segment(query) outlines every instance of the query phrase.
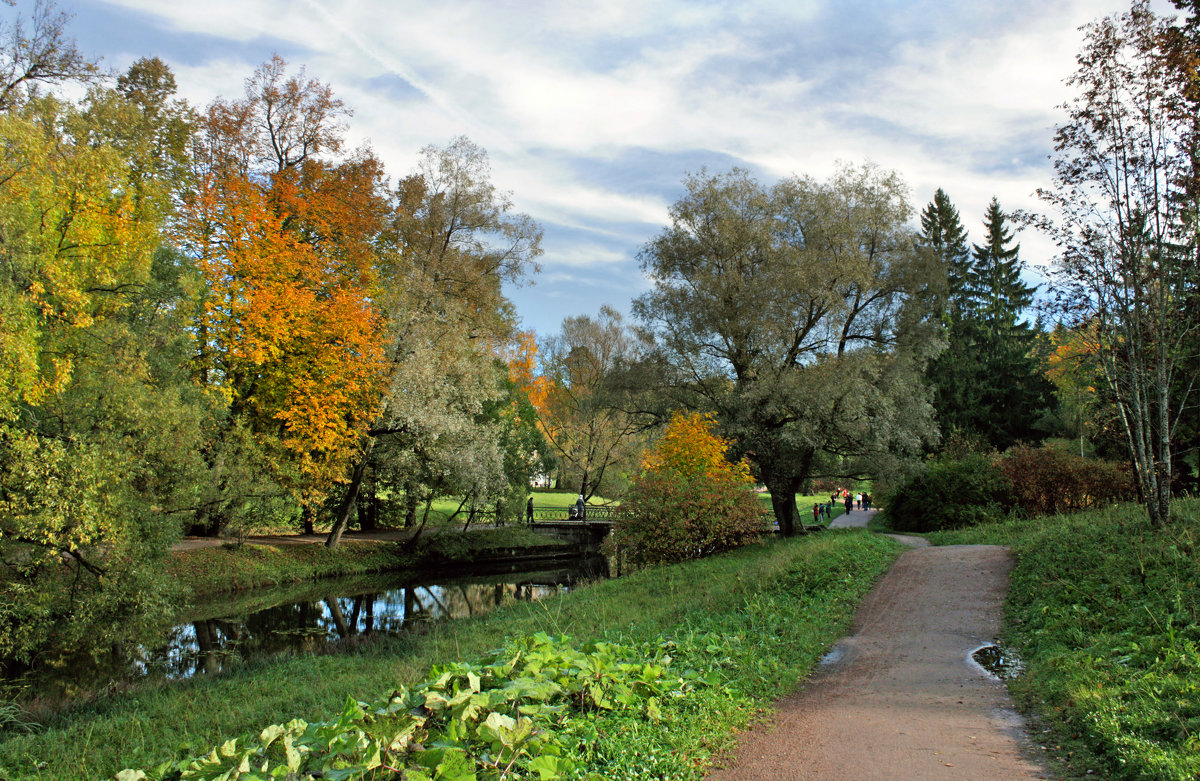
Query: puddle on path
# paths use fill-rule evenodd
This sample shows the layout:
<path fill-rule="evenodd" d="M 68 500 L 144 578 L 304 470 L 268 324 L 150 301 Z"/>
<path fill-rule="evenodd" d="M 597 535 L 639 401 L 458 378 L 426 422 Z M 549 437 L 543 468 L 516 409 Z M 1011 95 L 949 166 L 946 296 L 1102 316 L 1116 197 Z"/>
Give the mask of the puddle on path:
<path fill-rule="evenodd" d="M 973 662 L 990 676 L 1003 681 L 1014 678 L 1020 674 L 1022 667 L 1020 659 L 1011 651 L 995 644 L 988 644 L 979 647 L 971 652 L 969 658 Z"/>

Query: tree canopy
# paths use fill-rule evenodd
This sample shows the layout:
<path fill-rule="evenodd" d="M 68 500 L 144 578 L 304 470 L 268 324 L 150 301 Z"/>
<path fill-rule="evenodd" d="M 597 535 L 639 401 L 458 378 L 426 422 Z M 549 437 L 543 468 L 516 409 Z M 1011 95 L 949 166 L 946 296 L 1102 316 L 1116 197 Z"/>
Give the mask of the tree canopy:
<path fill-rule="evenodd" d="M 826 182 L 796 176 L 767 187 L 739 168 L 723 174 L 702 173 L 685 179 L 686 194 L 670 208 L 671 225 L 644 247 L 641 267 L 656 281 L 653 290 L 635 301 L 634 311 L 653 332 L 662 357 L 672 368 L 674 385 L 695 407 L 715 410 L 723 429 L 737 441 L 737 452 L 748 456 L 771 493 L 780 528 L 790 534 L 796 529 L 795 494 L 813 474 L 854 474 L 894 452 L 916 453 L 934 433 L 930 408 L 920 376 L 927 358 L 938 350 L 937 325 L 931 317 L 926 290 L 938 287 L 941 270 L 931 254 L 921 250 L 907 221 L 911 211 L 899 176 L 870 166 L 844 167 Z"/>

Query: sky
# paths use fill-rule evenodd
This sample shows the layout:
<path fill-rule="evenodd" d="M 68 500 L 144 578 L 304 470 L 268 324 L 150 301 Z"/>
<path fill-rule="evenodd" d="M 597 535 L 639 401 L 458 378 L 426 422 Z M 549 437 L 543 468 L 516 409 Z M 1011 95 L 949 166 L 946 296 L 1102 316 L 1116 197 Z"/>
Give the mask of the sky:
<path fill-rule="evenodd" d="M 275 53 L 325 83 L 352 109 L 347 139 L 372 146 L 395 180 L 415 170 L 419 149 L 464 135 L 489 152 L 493 183 L 545 229 L 540 273 L 507 290 L 525 327 L 552 336 L 567 316 L 596 313 L 605 303 L 627 314 L 632 299 L 650 288 L 638 264 L 639 250 L 668 224 L 668 207 L 682 195 L 684 174 L 744 167 L 766 184 L 796 173 L 825 179 L 840 161 L 897 170 L 909 186 L 914 223 L 939 186 L 948 192 L 973 240 L 982 241 L 984 211 L 994 195 L 1006 211 L 1038 208 L 1034 190 L 1050 185 L 1052 138 L 1082 38 L 1079 26 L 1129 7 L 1116 0 L 746 0 L 742 2 L 623 0 L 203 0 L 58 0 L 57 7 L 75 16 L 69 28 L 81 51 L 118 73 L 140 57 L 160 56 L 175 72 L 180 95 L 201 108 L 216 97 L 238 98 L 248 75 Z M 1027 231 L 1018 235 L 1030 283 L 1041 283 L 1054 249 L 1045 238 Z M 30 12 L 34 0 L 21 0 L 1 13 Z"/>

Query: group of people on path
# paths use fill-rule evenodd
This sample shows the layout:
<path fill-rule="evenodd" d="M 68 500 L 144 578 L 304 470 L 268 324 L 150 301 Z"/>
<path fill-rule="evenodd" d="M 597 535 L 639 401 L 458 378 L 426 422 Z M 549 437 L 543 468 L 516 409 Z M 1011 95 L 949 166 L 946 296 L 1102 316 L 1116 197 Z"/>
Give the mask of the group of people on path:
<path fill-rule="evenodd" d="M 814 523 L 820 523 L 823 518 L 831 518 L 834 504 L 841 500 L 844 504 L 845 513 L 849 514 L 853 509 L 870 510 L 871 498 L 867 492 L 859 492 L 852 495 L 847 489 L 838 489 L 831 496 L 828 503 L 813 503 Z"/>

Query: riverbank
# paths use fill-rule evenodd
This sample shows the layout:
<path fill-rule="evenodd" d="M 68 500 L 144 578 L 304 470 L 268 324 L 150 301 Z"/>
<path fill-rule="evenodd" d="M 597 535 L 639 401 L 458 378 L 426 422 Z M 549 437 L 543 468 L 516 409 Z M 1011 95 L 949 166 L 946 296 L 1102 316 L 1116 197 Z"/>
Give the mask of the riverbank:
<path fill-rule="evenodd" d="M 647 570 L 531 604 L 516 602 L 475 620 L 431 625 L 426 632 L 384 640 L 334 656 L 297 656 L 249 666 L 220 677 L 105 699 L 29 735 L 6 734 L 0 744 L 0 777 L 47 779 L 105 778 L 121 767 L 150 767 L 169 759 L 201 753 L 230 736 L 253 733 L 296 716 L 311 721 L 331 718 L 342 711 L 347 696 L 368 699 L 385 694 L 392 686 L 423 681 L 432 665 L 480 658 L 512 637 L 542 632 L 588 640 L 641 643 L 666 635 L 697 642 L 709 636 L 720 639 L 708 654 L 730 659 L 729 678 L 696 713 L 673 715 L 671 730 L 616 726 L 592 746 L 615 770 L 624 757 L 637 756 L 647 775 L 625 774 L 628 778 L 697 777 L 706 757 L 725 748 L 734 729 L 743 727 L 781 692 L 794 687 L 846 628 L 857 603 L 900 550 L 893 542 L 856 531 L 771 541 L 712 559 Z"/>
<path fill-rule="evenodd" d="M 324 578 L 401 570 L 419 573 L 435 569 L 442 573 L 499 559 L 511 561 L 576 556 L 581 552 L 577 546 L 565 545 L 520 526 L 429 534 L 413 545 L 410 533 L 400 529 L 350 535 L 335 549 L 326 548 L 320 535 L 275 535 L 251 538 L 238 544 L 189 540 L 173 548 L 163 563 L 166 576 L 191 599 L 201 599 L 235 591 L 309 581 Z"/>

